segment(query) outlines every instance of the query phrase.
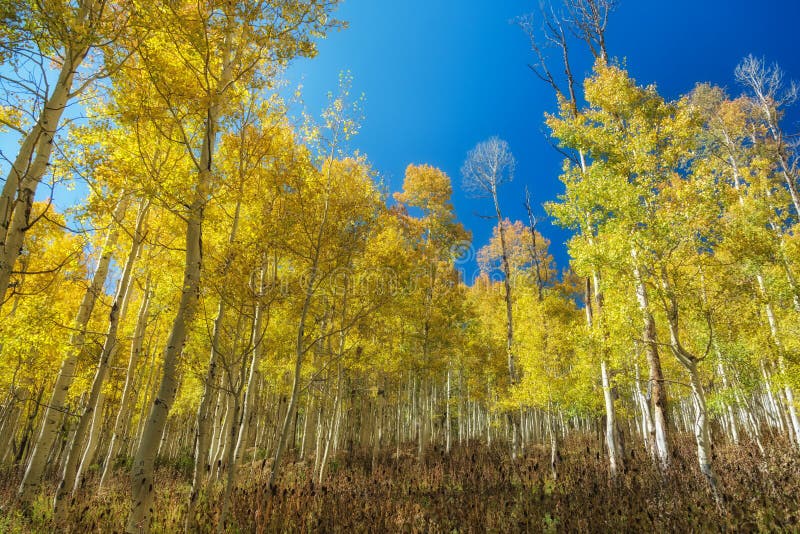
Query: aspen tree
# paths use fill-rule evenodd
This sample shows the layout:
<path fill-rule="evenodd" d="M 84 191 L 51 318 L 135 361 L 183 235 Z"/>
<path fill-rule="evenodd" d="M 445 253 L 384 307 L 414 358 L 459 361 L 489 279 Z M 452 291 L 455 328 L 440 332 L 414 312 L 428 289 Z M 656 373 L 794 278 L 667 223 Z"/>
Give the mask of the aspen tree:
<path fill-rule="evenodd" d="M 150 527 L 153 489 L 152 481 L 157 442 L 163 432 L 167 416 L 177 393 L 176 366 L 186 340 L 188 326 L 196 311 L 202 265 L 202 230 L 205 208 L 210 199 L 214 178 L 214 159 L 220 122 L 239 87 L 249 87 L 249 82 L 269 73 L 269 67 L 298 55 L 313 55 L 315 51 L 311 36 L 320 34 L 335 21 L 327 22 L 327 13 L 334 3 L 293 1 L 286 5 L 256 0 L 199 6 L 192 4 L 155 4 L 142 25 L 148 29 L 138 45 L 136 58 L 152 77 L 145 81 L 160 98 L 160 103 L 188 142 L 185 148 L 195 164 L 194 177 L 185 198 L 186 248 L 181 298 L 167 342 L 160 385 L 137 449 L 131 474 L 132 506 L 126 528 L 127 532 L 148 532 Z M 168 71 L 185 73 L 186 78 L 178 91 L 174 80 L 164 79 L 163 74 Z M 190 103 L 194 116 L 185 116 L 179 108 Z M 199 147 L 190 144 L 194 127 L 199 133 Z M 205 76 L 198 78 L 190 75 L 198 66 Z"/>
<path fill-rule="evenodd" d="M 559 103 L 570 117 L 578 116 L 578 98 L 572 66 L 571 45 L 568 37 L 571 33 L 581 39 L 598 62 L 607 63 L 609 59 L 605 36 L 609 18 L 617 4 L 615 0 L 565 0 L 564 5 L 568 15 L 559 14 L 551 5 L 541 7 L 542 37 L 534 26 L 536 18 L 530 15 L 519 20 L 520 26 L 528 34 L 536 62 L 529 67 L 537 77 L 552 88 Z M 586 319 L 591 332 L 599 337 L 600 369 L 606 412 L 606 439 L 609 458 L 609 469 L 613 478 L 617 472 L 617 465 L 625 461 L 620 441 L 616 439 L 617 429 L 617 420 L 609 371 L 608 330 L 603 314 L 604 298 L 601 273 L 597 265 L 593 265 L 587 281 L 585 295 Z M 558 49 L 564 69 L 564 80 L 560 81 L 550 68 L 542 41 L 554 45 Z M 594 226 L 588 211 L 576 228 L 590 243 L 594 243 Z M 570 157 L 580 168 L 582 174 L 587 172 L 587 154 L 579 148 L 576 155 Z M 528 209 L 532 230 L 535 225 Z M 526 189 L 526 208 L 529 203 Z"/>
<path fill-rule="evenodd" d="M 0 39 L 0 52 L 14 57 L 18 67 L 3 75 L 1 79 L 15 89 L 16 105 L 25 108 L 28 102 L 34 102 L 34 109 L 24 111 L 36 117 L 35 122 L 27 129 L 3 120 L 3 125 L 14 129 L 21 138 L 20 148 L 12 163 L 0 196 L 0 306 L 4 304 L 14 268 L 31 222 L 31 210 L 38 185 L 46 174 L 63 114 L 69 102 L 82 93 L 97 79 L 105 76 L 119 66 L 108 63 L 105 67 L 92 67 L 82 70 L 87 58 L 95 59 L 95 53 L 119 38 L 128 16 L 126 3 L 103 0 L 81 0 L 77 2 L 27 2 L 19 4 L 12 18 L 3 22 L 9 24 L 7 39 Z M 40 65 L 53 61 L 58 76 L 51 81 Z M 22 499 L 28 500 L 27 492 Z"/>
<path fill-rule="evenodd" d="M 121 275 L 111 308 L 108 329 L 101 351 L 97 368 L 85 406 L 75 430 L 75 435 L 67 453 L 63 471 L 54 503 L 54 514 L 58 521 L 64 520 L 67 493 L 71 495 L 76 486 L 82 470 L 90 459 L 88 448 L 84 454 L 85 437 L 90 425 L 94 419 L 108 371 L 117 350 L 119 323 L 124 320 L 132 288 L 134 264 L 139 255 L 144 238 L 146 219 L 150 204 L 149 200 L 143 200 L 140 205 L 137 216 L 130 250 Z"/>
<path fill-rule="evenodd" d="M 82 299 L 73 324 L 73 334 L 58 373 L 52 393 L 43 417 L 39 433 L 17 494 L 22 503 L 30 503 L 39 490 L 47 460 L 62 424 L 68 392 L 76 375 L 76 366 L 84 347 L 87 326 L 96 302 L 101 293 L 109 271 L 113 253 L 119 234 L 119 226 L 132 198 L 127 194 L 123 193 L 115 206 L 108 229 L 92 279 Z"/>

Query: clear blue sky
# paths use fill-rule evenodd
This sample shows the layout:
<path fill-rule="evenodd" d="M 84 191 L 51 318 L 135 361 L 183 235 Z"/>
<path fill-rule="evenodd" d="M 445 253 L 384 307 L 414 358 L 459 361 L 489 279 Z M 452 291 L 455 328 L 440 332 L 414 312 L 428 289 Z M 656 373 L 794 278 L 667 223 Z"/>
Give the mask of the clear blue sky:
<path fill-rule="evenodd" d="M 538 10 L 538 0 L 344 0 L 337 14 L 351 25 L 320 43 L 318 58 L 296 62 L 286 74 L 291 84 L 303 83 L 306 108 L 315 114 L 325 106 L 327 91 L 336 89 L 339 71 L 350 70 L 354 77 L 354 91 L 366 93 L 365 117 L 360 134 L 352 145 L 365 153 L 393 191 L 401 187 L 405 167 L 410 163 L 430 163 L 449 173 L 455 185 L 454 203 L 460 220 L 473 232 L 476 248 L 487 242 L 493 222 L 474 215 L 491 213 L 485 201 L 467 198 L 461 190 L 460 167 L 468 150 L 481 140 L 497 134 L 509 142 L 518 162 L 515 180 L 501 192 L 502 208 L 509 218 L 526 220 L 522 202 L 524 185 L 530 188 L 541 216 L 541 203 L 555 198 L 562 190 L 558 178 L 562 157 L 549 145 L 543 125 L 543 114 L 554 109 L 553 93 L 526 68 L 532 60 L 526 35 L 510 21 L 518 16 Z M 610 55 L 626 59 L 628 68 L 640 83 L 656 83 L 664 96 L 674 98 L 690 90 L 696 82 L 711 82 L 727 88 L 732 95 L 740 92 L 731 75 L 735 66 L 748 52 L 780 63 L 790 78 L 800 79 L 800 63 L 796 39 L 800 17 L 800 0 L 749 0 L 622 0 L 607 30 Z M 568 264 L 564 243 L 570 234 L 543 222 L 540 229 L 552 242 L 551 248 L 560 267 Z M 584 76 L 592 65 L 583 49 L 576 48 L 576 75 Z M 785 124 L 788 130 L 797 131 L 800 113 L 794 113 Z M 465 273 L 469 279 L 476 266 L 472 263 Z"/>

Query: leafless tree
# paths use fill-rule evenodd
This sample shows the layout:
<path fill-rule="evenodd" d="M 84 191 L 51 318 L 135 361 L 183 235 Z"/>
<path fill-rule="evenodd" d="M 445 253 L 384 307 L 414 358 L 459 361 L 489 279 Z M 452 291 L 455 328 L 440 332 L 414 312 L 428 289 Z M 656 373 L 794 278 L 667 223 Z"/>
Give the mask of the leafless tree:
<path fill-rule="evenodd" d="M 570 34 L 585 43 L 594 57 L 608 63 L 608 55 L 605 37 L 609 16 L 617 6 L 617 0 L 563 0 L 564 11 L 557 11 L 552 3 L 542 4 L 538 16 L 530 14 L 520 18 L 518 22 L 520 26 L 528 35 L 536 61 L 529 66 L 536 76 L 552 87 L 557 97 L 568 104 L 573 114 L 577 114 L 577 100 L 573 72 L 570 60 Z M 564 70 L 565 82 L 559 82 L 558 78 L 549 65 L 546 51 L 547 47 L 555 47 L 560 55 Z M 541 28 L 537 27 L 537 20 L 540 20 Z M 565 89 L 561 86 L 566 83 Z"/>
<path fill-rule="evenodd" d="M 533 212 L 531 201 L 530 193 L 526 185 L 524 204 L 529 220 L 529 229 L 531 236 L 531 243 L 530 250 L 531 260 L 535 268 L 535 272 L 538 300 L 542 302 L 544 285 L 546 281 L 547 271 L 545 267 L 543 276 L 540 254 L 537 248 L 537 236 L 536 227 L 538 222 L 536 217 Z"/>
<path fill-rule="evenodd" d="M 790 194 L 796 215 L 800 216 L 800 195 L 796 184 L 797 160 L 794 156 L 794 144 L 787 141 L 779 122 L 783 108 L 796 102 L 800 89 L 794 81 L 785 83 L 783 70 L 775 63 L 768 65 L 764 59 L 747 55 L 735 69 L 735 78 L 751 92 L 750 98 L 754 109 L 761 119 L 774 148 L 775 158 Z"/>
<path fill-rule="evenodd" d="M 569 19 L 569 26 L 574 35 L 586 43 L 594 57 L 607 62 L 608 58 L 605 37 L 609 16 L 617 6 L 617 0 L 564 0 Z"/>
<path fill-rule="evenodd" d="M 511 384 L 516 384 L 518 380 L 515 357 L 513 351 L 513 326 L 511 277 L 504 223 L 498 197 L 498 187 L 512 181 L 516 163 L 509 146 L 507 142 L 495 136 L 476 145 L 469 153 L 462 167 L 463 188 L 475 197 L 492 199 L 495 210 L 501 244 L 506 310 L 507 342 L 506 346 L 509 375 Z M 517 457 L 519 421 L 516 416 L 509 412 L 508 416 L 512 429 L 512 457 Z"/>
<path fill-rule="evenodd" d="M 504 278 L 505 296 L 507 311 L 507 350 L 509 375 L 513 385 L 517 382 L 517 376 L 515 360 L 513 353 L 513 332 L 512 301 L 510 279 L 510 268 L 508 259 L 504 225 L 498 195 L 498 189 L 501 185 L 512 181 L 515 167 L 515 160 L 507 142 L 495 136 L 476 145 L 468 154 L 467 158 L 462 167 L 463 188 L 474 196 L 481 198 L 491 198 L 494 205 L 501 243 Z"/>
<path fill-rule="evenodd" d="M 467 158 L 462 167 L 463 185 L 465 190 L 477 197 L 493 197 L 499 218 L 500 214 L 499 206 L 497 202 L 497 189 L 505 183 L 512 181 L 516 163 L 507 142 L 495 136 L 476 145 L 468 154 Z"/>

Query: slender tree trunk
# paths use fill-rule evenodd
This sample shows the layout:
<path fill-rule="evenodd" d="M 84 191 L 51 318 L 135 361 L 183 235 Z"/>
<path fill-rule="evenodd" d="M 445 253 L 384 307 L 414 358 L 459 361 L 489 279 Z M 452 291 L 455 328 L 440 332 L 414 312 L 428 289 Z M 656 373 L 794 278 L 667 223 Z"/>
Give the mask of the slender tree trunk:
<path fill-rule="evenodd" d="M 217 532 L 221 534 L 225 532 L 233 487 L 235 482 L 239 449 L 244 431 L 244 414 L 241 397 L 246 373 L 248 368 L 250 369 L 250 377 L 252 377 L 255 359 L 255 355 L 250 361 L 250 366 L 247 365 L 248 361 L 246 357 L 242 358 L 241 366 L 238 379 L 238 386 L 233 387 L 231 423 L 228 429 L 228 437 L 226 449 L 227 455 L 224 463 L 227 467 L 227 474 L 222 499 L 222 508 L 220 518 L 217 525 Z M 261 329 L 257 327 L 258 319 L 255 317 L 251 331 L 251 340 L 257 342 Z M 259 294 L 263 293 L 263 283 L 266 265 L 262 265 L 260 287 L 262 288 Z M 245 405 L 247 401 L 245 396 Z M 254 347 L 251 343 L 250 347 Z"/>
<path fill-rule="evenodd" d="M 609 471 L 612 478 L 616 477 L 617 471 L 617 447 L 615 438 L 616 428 L 616 424 L 615 411 L 612 391 L 609 380 L 606 362 L 602 359 L 601 364 L 601 376 L 606 412 L 606 444 L 608 449 L 609 459 Z"/>
<path fill-rule="evenodd" d="M 72 494 L 83 485 L 85 473 L 94 459 L 97 451 L 104 422 L 104 410 L 106 398 L 104 393 L 101 392 L 95 407 L 85 450 L 82 456 L 82 460 L 75 474 L 75 481 Z"/>
<path fill-rule="evenodd" d="M 587 324 L 591 332 L 596 327 L 600 332 L 601 353 L 601 381 L 603 389 L 606 418 L 606 429 L 605 436 L 609 459 L 609 472 L 612 479 L 617 475 L 618 463 L 623 461 L 623 455 L 618 454 L 619 445 L 616 439 L 616 428 L 617 424 L 613 391 L 610 381 L 607 360 L 607 349 L 608 333 L 606 329 L 603 315 L 604 311 L 604 302 L 599 273 L 594 269 L 591 279 L 586 279 L 586 293 L 585 300 Z M 589 240 L 593 245 L 593 238 Z"/>
<path fill-rule="evenodd" d="M 127 534 L 147 533 L 150 528 L 153 494 L 153 470 L 158 444 L 170 410 L 177 393 L 177 364 L 186 340 L 187 328 L 196 311 L 202 263 L 202 233 L 203 213 L 211 183 L 210 154 L 214 128 L 209 124 L 204 159 L 204 164 L 201 168 L 194 200 L 191 205 L 187 219 L 185 267 L 181 297 L 164 354 L 161 382 L 143 430 L 134 460 L 131 475 L 132 504 L 126 527 Z"/>
<path fill-rule="evenodd" d="M 445 400 L 446 404 L 445 431 L 446 447 L 446 453 L 449 454 L 451 449 L 451 400 L 451 372 L 449 364 L 448 366 L 446 379 L 446 396 Z"/>
<path fill-rule="evenodd" d="M 212 439 L 212 399 L 218 396 L 217 384 L 218 378 L 218 363 L 220 338 L 222 327 L 227 311 L 227 305 L 224 295 L 220 295 L 216 316 L 213 325 L 211 340 L 211 348 L 209 362 L 203 385 L 203 392 L 197 413 L 194 453 L 195 453 L 192 486 L 187 513 L 186 530 L 192 530 L 196 528 L 194 513 L 194 505 L 200 493 L 205 487 L 208 478 L 212 471 L 210 463 L 214 458 L 210 456 Z M 242 197 L 241 192 L 237 200 L 230 232 L 227 243 L 230 247 L 235 241 L 238 230 L 241 209 Z M 230 256 L 225 259 L 222 271 L 223 275 L 228 272 L 231 264 Z"/>
<path fill-rule="evenodd" d="M 123 442 L 129 427 L 133 405 L 135 404 L 134 391 L 135 374 L 142 351 L 150 304 L 152 297 L 150 277 L 148 276 L 137 317 L 137 320 L 131 344 L 130 356 L 127 369 L 125 381 L 115 422 L 99 485 L 101 489 L 113 468 L 114 463 L 119 452 L 127 450 L 127 444 Z"/>
<path fill-rule="evenodd" d="M 783 368 L 784 364 L 784 348 L 780 337 L 778 323 L 770 300 L 768 296 L 764 278 L 759 272 L 756 276 L 760 292 L 765 303 L 764 305 L 772 340 L 776 350 L 779 368 Z M 787 400 L 787 408 L 791 438 L 796 447 L 800 447 L 800 423 L 794 403 L 793 393 L 789 385 L 785 385 L 784 390 Z"/>
<path fill-rule="evenodd" d="M 295 349 L 295 364 L 291 396 L 285 419 L 276 445 L 271 474 L 269 478 L 269 484 L 273 484 L 277 476 L 291 422 L 296 408 L 301 379 L 301 373 L 304 357 L 308 349 L 306 345 L 306 325 L 313 297 L 315 293 L 323 242 L 323 238 L 327 223 L 330 201 L 330 197 L 332 184 L 330 163 L 332 159 L 332 152 L 328 159 L 328 165 L 321 220 L 313 247 L 313 254 L 305 289 L 303 303 L 300 314 Z M 334 135 L 333 145 L 335 147 L 338 130 Z"/>
<path fill-rule="evenodd" d="M 74 49 L 69 47 L 65 52 L 64 61 L 52 93 L 47 100 L 36 123 L 23 142 L 0 194 L 0 257 L 0 308 L 6 300 L 6 295 L 14 266 L 22 248 L 25 235 L 29 226 L 29 216 L 37 187 L 46 172 L 54 144 L 54 139 L 61 117 L 69 99 L 74 78 L 89 50 L 88 46 L 81 46 Z M 25 494 L 21 498 L 28 501 L 29 495 Z M 86 14 L 82 12 L 82 18 L 86 18 Z"/>
<path fill-rule="evenodd" d="M 157 444 L 165 426 L 169 411 L 177 393 L 177 364 L 185 343 L 189 324 L 195 315 L 199 297 L 202 262 L 202 229 L 205 208 L 211 192 L 212 180 L 212 160 L 215 150 L 222 93 L 226 90 L 232 76 L 233 28 L 229 27 L 226 32 L 221 58 L 221 72 L 217 87 L 210 96 L 194 192 L 186 217 L 187 224 L 184 274 L 180 301 L 164 353 L 161 383 L 143 431 L 131 472 L 131 484 L 132 504 L 126 527 L 126 533 L 133 534 L 149 532 L 151 519 L 153 495 L 153 471 Z"/>
<path fill-rule="evenodd" d="M 258 373 L 258 367 L 263 355 L 263 336 L 265 325 L 265 317 L 268 313 L 268 307 L 259 300 L 256 307 L 251 338 L 251 345 L 253 354 L 250 364 L 243 405 L 242 421 L 236 441 L 236 448 L 234 464 L 231 468 L 240 460 L 244 443 L 248 434 L 255 396 L 255 380 Z M 261 267 L 259 299 L 263 299 L 266 291 L 265 279 L 268 266 L 265 258 Z"/>
<path fill-rule="evenodd" d="M 708 416 L 704 390 L 697 367 L 700 360 L 684 348 L 680 340 L 680 334 L 678 322 L 679 316 L 678 300 L 671 286 L 664 268 L 662 266 L 661 284 L 665 294 L 666 315 L 670 336 L 670 347 L 677 360 L 685 367 L 689 374 L 694 408 L 694 420 L 691 425 L 696 441 L 699 467 L 710 485 L 716 499 L 719 500 L 716 479 L 712 468 L 711 457 L 711 441 L 708 423 Z"/>
<path fill-rule="evenodd" d="M 331 445 L 334 440 L 336 430 L 337 422 L 340 416 L 342 393 L 342 382 L 343 374 L 341 364 L 338 365 L 336 397 L 335 395 L 328 433 L 325 442 L 324 450 L 319 467 L 318 484 L 322 483 Z"/>
<path fill-rule="evenodd" d="M 12 447 L 17 429 L 17 425 L 23 410 L 17 405 L 27 403 L 30 397 L 30 393 L 28 389 L 24 388 L 18 388 L 12 385 L 3 411 L 2 424 L 0 424 L 0 465 L 4 465 L 7 458 L 12 450 Z"/>
<path fill-rule="evenodd" d="M 69 391 L 76 374 L 77 363 L 84 350 L 86 328 L 98 297 L 102 292 L 107 277 L 112 256 L 119 234 L 119 226 L 131 199 L 124 193 L 115 207 L 98 263 L 89 286 L 84 294 L 73 324 L 73 334 L 70 340 L 70 344 L 56 379 L 52 394 L 42 419 L 42 425 L 26 470 L 18 491 L 18 497 L 24 506 L 29 506 L 39 489 L 48 456 L 62 425 L 67 408 L 66 402 Z"/>
<path fill-rule="evenodd" d="M 669 454 L 667 438 L 667 402 L 663 376 L 657 342 L 655 321 L 650 309 L 647 291 L 638 263 L 636 249 L 631 250 L 634 261 L 634 277 L 638 302 L 644 320 L 643 335 L 643 341 L 650 374 L 649 376 L 653 409 L 653 421 L 655 432 L 655 452 L 660 464 L 664 469 L 669 463 Z"/>
<path fill-rule="evenodd" d="M 125 315 L 131 291 L 133 267 L 144 239 L 143 231 L 150 201 L 143 201 L 140 206 L 135 228 L 133 241 L 120 279 L 109 317 L 109 324 L 99 361 L 85 408 L 79 420 L 73 443 L 67 452 L 67 457 L 59 486 L 54 502 L 55 519 L 60 522 L 65 511 L 65 497 L 73 492 L 77 479 L 80 463 L 83 458 L 84 441 L 94 416 L 94 411 L 101 395 L 110 363 L 116 352 L 119 326 Z"/>
<path fill-rule="evenodd" d="M 695 410 L 695 418 L 693 426 L 697 447 L 698 460 L 701 471 L 711 485 L 714 492 L 716 493 L 717 483 L 712 467 L 711 456 L 711 439 L 708 424 L 708 420 L 704 389 L 695 363 L 686 367 L 690 375 L 693 402 Z"/>

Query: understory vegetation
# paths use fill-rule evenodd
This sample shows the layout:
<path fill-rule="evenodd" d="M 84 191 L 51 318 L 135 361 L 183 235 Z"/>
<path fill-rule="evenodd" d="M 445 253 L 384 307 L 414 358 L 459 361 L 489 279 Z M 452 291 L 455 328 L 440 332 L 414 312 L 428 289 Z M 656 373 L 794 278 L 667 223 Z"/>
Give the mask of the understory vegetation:
<path fill-rule="evenodd" d="M 243 466 L 244 474 L 234 490 L 230 515 L 225 521 L 224 532 L 556 532 L 599 531 L 706 532 L 710 531 L 759 532 L 794 531 L 800 519 L 796 496 L 800 490 L 800 474 L 794 454 L 788 453 L 788 444 L 779 440 L 770 443 L 766 461 L 751 447 L 722 446 L 715 450 L 715 460 L 721 474 L 719 482 L 720 502 L 716 502 L 694 460 L 690 435 L 679 435 L 673 451 L 673 468 L 666 472 L 659 471 L 641 448 L 634 449 L 624 471 L 614 480 L 609 478 L 598 436 L 574 435 L 565 443 L 559 458 L 559 476 L 554 481 L 549 470 L 549 449 L 534 445 L 515 463 L 502 448 L 488 448 L 476 441 L 457 446 L 449 455 L 435 445 L 426 451 L 423 462 L 417 461 L 415 448 L 403 447 L 400 455 L 384 453 L 374 458 L 370 451 L 345 452 L 334 459 L 324 482 L 315 482 L 309 465 L 291 458 L 277 484 L 269 486 L 266 461 Z M 96 493 L 96 480 L 89 480 L 69 505 L 70 526 L 62 532 L 110 533 L 120 531 L 120 519 L 127 515 L 126 481 L 117 477 L 101 493 Z M 159 489 L 152 532 L 176 532 L 185 524 L 185 500 L 192 463 L 178 460 L 157 467 L 156 479 Z M 4 532 L 51 532 L 55 529 L 48 499 L 42 499 L 30 520 L 17 513 L 6 517 L 0 525 Z M 217 487 L 195 507 L 200 531 L 214 532 L 220 519 Z M 10 499 L 19 476 L 5 472 L 0 495 Z"/>

